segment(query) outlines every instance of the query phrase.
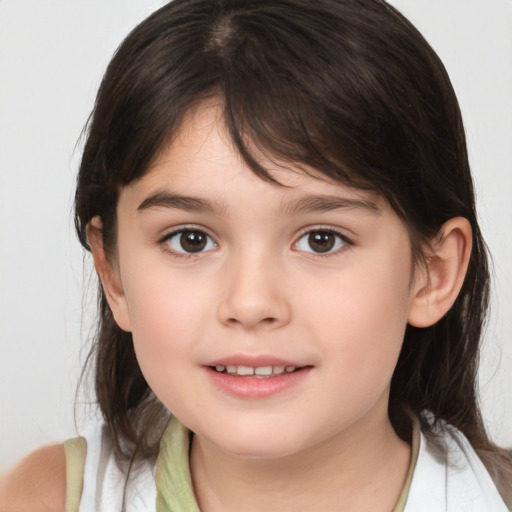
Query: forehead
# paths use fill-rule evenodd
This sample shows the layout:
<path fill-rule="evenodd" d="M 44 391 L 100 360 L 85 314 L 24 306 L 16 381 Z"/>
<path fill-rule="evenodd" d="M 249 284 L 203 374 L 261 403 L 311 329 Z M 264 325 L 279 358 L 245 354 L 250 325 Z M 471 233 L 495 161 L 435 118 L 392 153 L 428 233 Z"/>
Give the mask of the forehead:
<path fill-rule="evenodd" d="M 360 202 L 376 209 L 388 203 L 381 195 L 375 192 L 357 189 L 333 180 L 317 170 L 280 161 L 266 155 L 259 151 L 249 140 L 247 143 L 253 155 L 274 181 L 269 181 L 257 175 L 247 164 L 234 146 L 224 122 L 223 106 L 220 101 L 208 100 L 188 112 L 175 136 L 159 152 L 143 177 L 125 188 L 124 194 L 135 195 L 142 200 L 165 190 L 183 194 L 209 197 L 214 196 L 228 200 L 239 192 L 250 191 L 255 198 L 266 198 L 269 203 L 272 197 L 280 197 L 284 201 L 303 195 L 312 196 L 341 196 L 356 203 Z"/>

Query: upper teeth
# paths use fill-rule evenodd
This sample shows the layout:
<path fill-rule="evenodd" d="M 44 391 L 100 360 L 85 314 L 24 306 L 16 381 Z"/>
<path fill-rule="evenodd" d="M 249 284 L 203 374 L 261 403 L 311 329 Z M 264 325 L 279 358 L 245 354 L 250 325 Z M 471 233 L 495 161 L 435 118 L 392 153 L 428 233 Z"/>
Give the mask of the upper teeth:
<path fill-rule="evenodd" d="M 239 365 L 218 365 L 215 367 L 218 372 L 222 372 L 226 370 L 229 374 L 236 374 L 242 376 L 252 375 L 263 376 L 279 375 L 285 372 L 292 373 L 297 367 L 293 366 L 283 366 L 279 365 L 267 366 L 262 366 L 254 367 Z"/>

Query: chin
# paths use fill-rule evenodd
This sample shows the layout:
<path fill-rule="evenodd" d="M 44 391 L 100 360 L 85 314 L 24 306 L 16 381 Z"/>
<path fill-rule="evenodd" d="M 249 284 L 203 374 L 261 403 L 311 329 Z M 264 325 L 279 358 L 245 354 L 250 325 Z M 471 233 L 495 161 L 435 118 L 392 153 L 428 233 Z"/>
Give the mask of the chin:
<path fill-rule="evenodd" d="M 301 451 L 306 448 L 305 444 L 291 437 L 289 432 L 280 432 L 270 429 L 266 429 L 255 432 L 254 430 L 241 430 L 237 429 L 236 431 L 230 430 L 229 435 L 217 436 L 200 436 L 212 444 L 219 450 L 231 456 L 239 458 L 256 459 L 280 459 L 294 454 Z"/>

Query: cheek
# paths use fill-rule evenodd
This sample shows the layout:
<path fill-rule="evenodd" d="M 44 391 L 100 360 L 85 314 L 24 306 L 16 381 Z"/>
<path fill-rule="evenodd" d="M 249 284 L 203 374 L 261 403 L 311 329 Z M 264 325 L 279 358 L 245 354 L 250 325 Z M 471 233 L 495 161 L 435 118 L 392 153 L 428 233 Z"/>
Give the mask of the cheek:
<path fill-rule="evenodd" d="M 176 276 L 170 276 L 169 272 L 154 265 L 148 267 L 143 276 L 131 275 L 125 276 L 124 288 L 131 321 L 133 340 L 138 361 L 142 371 L 150 385 L 156 392 L 165 383 L 176 379 L 191 363 L 198 331 L 204 323 L 203 313 L 208 310 L 201 301 L 201 296 L 190 281 L 184 283 Z"/>
<path fill-rule="evenodd" d="M 318 289 L 313 300 L 303 304 L 303 310 L 309 312 L 309 319 L 315 319 L 316 337 L 333 363 L 332 368 L 339 373 L 336 378 L 341 386 L 350 386 L 354 400 L 359 400 L 362 395 L 370 395 L 381 392 L 389 385 L 401 348 L 405 331 L 410 298 L 410 273 L 405 270 L 411 267 L 408 259 L 395 261 L 390 258 L 379 260 L 378 264 L 362 265 L 346 273 L 340 273 L 337 279 L 330 281 L 322 290 Z"/>

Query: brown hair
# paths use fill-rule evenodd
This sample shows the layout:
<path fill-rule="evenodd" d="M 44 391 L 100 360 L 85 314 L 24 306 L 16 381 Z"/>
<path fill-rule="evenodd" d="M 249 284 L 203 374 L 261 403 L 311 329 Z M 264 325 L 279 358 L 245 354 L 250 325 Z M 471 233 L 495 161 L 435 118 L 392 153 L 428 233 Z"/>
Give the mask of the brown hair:
<path fill-rule="evenodd" d="M 149 17 L 129 34 L 112 59 L 101 85 L 89 126 L 76 189 L 76 229 L 83 246 L 89 249 L 85 232 L 87 223 L 98 214 L 103 221 L 106 250 L 114 251 L 116 236 L 115 211 L 120 188 L 142 176 L 161 147 L 172 139 L 186 113 L 205 98 L 216 96 L 222 99 L 226 126 L 236 147 L 249 166 L 264 179 L 271 179 L 245 143 L 248 139 L 262 152 L 301 167 L 310 166 L 343 183 L 380 192 L 409 226 L 415 256 L 420 257 L 422 244 L 431 239 L 446 220 L 462 215 L 471 223 L 474 244 L 465 282 L 453 307 L 437 324 L 427 328 L 408 327 L 392 382 L 389 409 L 390 417 L 398 433 L 402 432 L 405 409 L 419 417 L 424 431 L 429 432 L 440 419 L 460 429 L 479 452 L 492 454 L 491 459 L 509 462 L 504 453 L 491 443 L 485 430 L 477 400 L 476 381 L 480 341 L 488 304 L 489 278 L 487 254 L 477 221 L 463 125 L 458 103 L 443 64 L 422 36 L 397 10 L 379 0 L 174 0 Z M 146 383 L 135 356 L 131 336 L 116 325 L 101 288 L 99 292 L 100 318 L 94 351 L 97 399 L 120 455 L 145 457 L 155 453 L 160 426 L 153 419 L 163 417 L 163 408 Z"/>

